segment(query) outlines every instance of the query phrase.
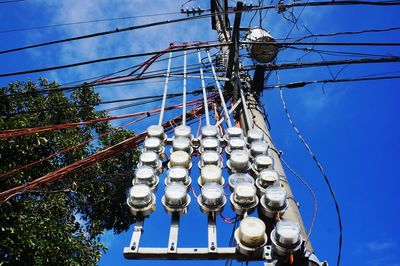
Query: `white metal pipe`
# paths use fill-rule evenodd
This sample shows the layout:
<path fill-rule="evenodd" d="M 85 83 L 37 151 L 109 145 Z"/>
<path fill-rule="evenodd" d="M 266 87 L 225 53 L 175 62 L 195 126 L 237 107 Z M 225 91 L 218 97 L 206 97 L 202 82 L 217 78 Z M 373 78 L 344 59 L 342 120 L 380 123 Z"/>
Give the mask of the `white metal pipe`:
<path fill-rule="evenodd" d="M 208 58 L 209 61 L 211 66 L 213 75 L 215 80 L 218 91 L 221 101 L 222 106 L 224 111 L 224 113 L 228 127 L 232 127 L 231 119 L 230 118 L 226 104 L 222 91 L 221 87 L 218 80 L 210 55 L 209 50 L 206 50 Z"/>
<path fill-rule="evenodd" d="M 186 125 L 186 95 L 187 77 L 187 72 L 186 74 L 187 66 L 187 54 L 186 50 L 183 51 L 184 55 L 184 64 L 183 81 L 183 92 L 182 103 L 183 101 L 182 108 L 182 125 Z"/>
<path fill-rule="evenodd" d="M 204 105 L 205 113 L 206 125 L 210 125 L 209 111 L 208 106 L 207 96 L 206 91 L 204 78 L 202 65 L 200 49 L 198 49 L 198 60 L 200 68 L 200 73 L 201 83 L 203 95 Z"/>
<path fill-rule="evenodd" d="M 164 91 L 163 96 L 162 103 L 159 120 L 158 125 L 160 125 L 161 127 L 162 124 L 165 108 L 166 101 L 168 88 L 168 84 L 170 75 L 170 70 L 172 58 L 172 52 L 169 53 L 169 58 L 168 62 L 166 78 L 164 87 Z"/>

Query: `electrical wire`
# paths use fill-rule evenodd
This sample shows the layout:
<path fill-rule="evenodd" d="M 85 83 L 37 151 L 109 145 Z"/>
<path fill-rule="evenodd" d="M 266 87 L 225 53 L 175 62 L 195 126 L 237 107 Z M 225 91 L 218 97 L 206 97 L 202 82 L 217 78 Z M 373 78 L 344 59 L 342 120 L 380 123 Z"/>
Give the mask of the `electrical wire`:
<path fill-rule="evenodd" d="M 312 151 L 310 147 L 303 137 L 296 125 L 294 123 L 290 115 L 285 101 L 283 95 L 283 91 L 284 90 L 280 89 L 280 97 L 284 111 L 290 124 L 293 128 L 299 138 L 311 157 L 314 161 L 322 175 L 324 180 L 327 185 L 331 195 L 334 202 L 335 207 L 338 219 L 339 231 L 339 240 L 338 249 L 337 266 L 340 265 L 342 245 L 342 232 L 343 228 L 342 225 L 342 221 L 339 204 L 337 200 L 331 184 L 322 166 L 322 165 Z M 276 76 L 279 85 L 280 81 L 279 76 L 276 70 Z"/>
<path fill-rule="evenodd" d="M 353 78 L 333 79 L 318 80 L 308 81 L 303 81 L 295 82 L 284 84 L 269 85 L 264 87 L 264 89 L 283 88 L 287 88 L 291 89 L 303 87 L 307 85 L 318 83 L 334 83 L 351 82 L 368 81 L 383 80 L 396 79 L 400 79 L 400 76 L 383 76 L 381 77 L 365 77 Z"/>
<path fill-rule="evenodd" d="M 35 133 L 40 133 L 55 130 L 65 129 L 67 128 L 85 125 L 96 124 L 96 123 L 108 121 L 120 119 L 132 117 L 144 115 L 144 114 L 159 113 L 161 109 L 154 109 L 152 110 L 148 110 L 119 116 L 107 117 L 86 121 L 80 122 L 60 124 L 40 127 L 30 128 L 18 128 L 2 130 L 0 132 L 0 139 L 5 138 L 15 137 L 22 136 Z M 186 104 L 190 105 L 195 105 L 202 101 L 202 99 L 198 99 L 190 101 Z M 174 109 L 182 106 L 181 104 L 177 104 L 164 109 L 169 110 Z"/>
<path fill-rule="evenodd" d="M 0 54 L 4 54 L 14 52 L 61 43 L 74 41 L 108 35 L 127 31 L 131 31 L 146 28 L 169 24 L 188 21 L 202 19 L 211 17 L 217 14 L 218 15 L 235 13 L 240 12 L 248 12 L 267 9 L 273 9 L 277 8 L 279 12 L 283 12 L 292 7 L 317 6 L 335 6 L 358 5 L 385 6 L 391 6 L 400 5 L 400 1 L 341 1 L 329 2 L 324 1 L 320 2 L 312 2 L 302 3 L 294 2 L 290 4 L 285 4 L 281 2 L 277 5 L 273 5 L 261 7 L 254 7 L 239 11 L 230 11 L 218 12 L 201 15 L 190 17 L 175 19 L 154 22 L 140 25 L 132 26 L 124 28 L 100 32 L 68 38 L 62 39 L 46 42 L 9 49 L 0 51 Z"/>
<path fill-rule="evenodd" d="M 150 14 L 144 15 L 128 16 L 124 17 L 112 18 L 108 18 L 92 20 L 82 21 L 70 22 L 55 24 L 45 25 L 30 27 L 21 28 L 5 29 L 0 30 L 0 34 L 5 33 L 19 32 L 37 30 L 56 28 L 66 26 L 89 24 L 101 22 L 113 21 L 124 20 L 152 17 L 170 15 L 181 14 L 181 12 L 168 12 L 164 13 Z M 19 1 L 25 1 L 23 0 L 16 0 Z"/>
<path fill-rule="evenodd" d="M 34 180 L 0 192 L 0 203 L 3 203 L 13 197 L 30 191 L 42 185 L 59 180 L 69 174 L 84 170 L 95 164 L 118 155 L 137 146 L 144 141 L 147 132 L 144 132 L 127 139 L 119 143 L 102 150 L 88 157 L 61 168 L 55 171 Z M 187 113 L 188 119 L 192 119 L 204 110 L 202 107 L 196 107 Z M 164 128 L 169 129 L 170 127 L 171 121 L 176 121 L 181 119 L 181 115 L 171 120 L 166 122 L 163 124 Z"/>
<path fill-rule="evenodd" d="M 318 201 L 315 193 L 311 187 L 306 180 L 293 170 L 288 164 L 281 156 L 280 159 L 286 168 L 296 177 L 304 184 L 310 193 L 313 199 L 314 207 L 313 215 L 310 226 L 307 233 L 308 241 L 310 241 L 311 234 L 314 227 L 318 211 Z"/>
<path fill-rule="evenodd" d="M 62 69 L 80 66 L 85 65 L 98 63 L 125 59 L 146 56 L 155 55 L 168 52 L 164 50 L 162 51 L 150 52 L 125 55 L 98 59 L 63 65 L 41 68 L 27 70 L 7 73 L 0 73 L 0 77 L 4 77 L 36 73 Z M 184 49 L 191 50 L 199 48 L 197 47 L 205 48 L 209 48 L 218 47 L 226 45 L 229 45 L 229 43 L 223 43 L 225 44 L 217 43 L 211 44 L 199 42 L 193 45 L 193 47 L 182 48 L 174 49 L 173 52 L 182 51 Z"/>
<path fill-rule="evenodd" d="M 303 40 L 305 39 L 317 37 L 330 37 L 342 35 L 353 35 L 369 33 L 378 33 L 392 31 L 396 31 L 400 30 L 400 27 L 393 27 L 389 28 L 375 29 L 370 29 L 355 31 L 347 31 L 331 33 L 324 33 L 305 35 L 307 36 L 296 37 L 289 38 L 287 39 L 292 39 L 296 40 L 293 42 L 298 42 Z"/>
<path fill-rule="evenodd" d="M 87 144 L 102 137 L 106 136 L 119 129 L 132 125 L 149 117 L 153 115 L 154 114 L 150 114 L 143 117 L 134 120 L 107 131 L 94 137 L 92 137 L 84 141 L 77 144 L 64 149 L 58 151 L 49 155 L 44 158 L 38 160 L 19 167 L 9 171 L 3 174 L 0 174 L 0 181 L 4 180 L 6 177 L 19 172 L 23 170 L 28 169 L 36 165 L 43 163 L 43 162 L 60 155 L 68 152 L 82 146 Z"/>

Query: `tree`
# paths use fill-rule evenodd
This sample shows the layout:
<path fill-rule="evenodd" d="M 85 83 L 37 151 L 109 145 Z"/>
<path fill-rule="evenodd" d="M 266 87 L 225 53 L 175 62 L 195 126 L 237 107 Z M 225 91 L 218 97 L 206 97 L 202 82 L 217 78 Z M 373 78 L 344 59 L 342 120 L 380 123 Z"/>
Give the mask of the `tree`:
<path fill-rule="evenodd" d="M 127 230 L 134 220 L 125 204 L 127 189 L 131 186 L 132 170 L 138 158 L 138 150 L 132 150 L 110 160 L 97 164 L 85 171 L 62 179 L 33 191 L 16 196 L 0 206 L 0 265 L 36 265 L 51 264 L 74 265 L 93 265 L 97 262 L 106 248 L 100 241 L 100 237 L 104 230 L 113 230 L 117 233 Z M 0 180 L 1 191 L 33 180 L 78 160 L 86 157 L 105 147 L 115 144 L 133 135 L 129 130 L 113 127 L 107 121 L 92 125 L 82 126 L 11 138 L 0 139 L 0 173 L 5 173 L 13 169 L 46 157 L 58 151 L 85 141 L 99 134 L 104 134 L 98 140 L 81 146 Z M 66 95 L 58 89 L 59 85 L 54 82 L 50 83 L 44 79 L 40 79 L 38 83 L 32 82 L 15 82 L 6 87 L 0 89 L 0 129 L 4 129 L 36 127 L 83 121 L 106 117 L 106 112 L 96 112 L 95 107 L 100 101 L 100 96 L 90 87 L 79 88 Z M 39 92 L 46 89 L 46 93 Z"/>

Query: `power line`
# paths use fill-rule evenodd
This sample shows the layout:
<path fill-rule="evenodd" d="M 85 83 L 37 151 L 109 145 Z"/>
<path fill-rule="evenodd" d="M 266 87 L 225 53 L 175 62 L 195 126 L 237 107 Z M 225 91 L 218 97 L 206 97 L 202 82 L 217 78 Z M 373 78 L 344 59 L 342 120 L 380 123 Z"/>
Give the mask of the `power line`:
<path fill-rule="evenodd" d="M 111 61 L 126 59 L 131 58 L 147 56 L 161 54 L 168 52 L 166 49 L 162 51 L 150 52 L 126 55 L 111 57 L 104 58 L 93 60 L 69 64 L 50 67 L 34 69 L 22 71 L 6 73 L 0 74 L 0 77 L 4 77 L 36 73 L 68 68 L 97 63 Z M 199 48 L 208 48 L 217 47 L 227 45 L 229 43 L 223 44 L 218 43 L 214 44 L 210 44 L 200 43 L 188 48 L 187 46 L 186 50 L 191 50 Z M 183 48 L 172 49 L 173 52 L 182 51 L 185 49 Z"/>
<path fill-rule="evenodd" d="M 305 39 L 317 37 L 330 37 L 342 35 L 353 35 L 369 33 L 376 33 L 392 31 L 396 31 L 400 30 L 400 27 L 393 27 L 391 28 L 375 29 L 371 29 L 355 31 L 347 31 L 331 33 L 323 33 L 306 35 L 306 36 L 297 37 L 287 38 L 289 39 L 293 39 L 297 40 L 294 42 L 297 42 Z"/>
<path fill-rule="evenodd" d="M 280 159 L 286 168 L 296 177 L 305 185 L 307 189 L 310 193 L 313 199 L 314 205 L 314 210 L 313 215 L 309 229 L 307 234 L 308 238 L 308 242 L 312 233 L 313 228 L 315 224 L 316 219 L 318 210 L 318 201 L 315 193 L 312 188 L 305 179 L 301 176 L 295 171 L 293 169 L 282 157 Z"/>
<path fill-rule="evenodd" d="M 98 103 L 90 103 L 82 105 L 75 105 L 70 107 L 78 108 L 92 106 L 125 102 L 134 102 L 146 100 L 152 100 L 150 101 L 146 101 L 137 103 L 129 104 L 131 105 L 118 106 L 103 110 L 98 111 L 113 111 L 127 108 L 133 106 L 138 106 L 150 103 L 155 102 L 161 101 L 163 95 L 151 95 L 145 96 L 132 98 L 128 98 L 106 101 L 102 101 Z M 51 112 L 55 110 L 64 109 L 71 106 L 59 105 L 57 106 L 53 106 L 50 108 L 25 111 L 20 112 L 16 113 L 7 114 L 4 116 L 10 117 L 18 115 L 23 115 L 44 112 Z M 201 89 L 197 89 L 186 93 L 189 95 L 199 95 L 202 91 Z M 175 98 L 183 95 L 181 93 L 171 93 L 166 95 L 169 98 Z"/>
<path fill-rule="evenodd" d="M 311 81 L 301 81 L 284 84 L 273 85 L 265 86 L 264 89 L 283 88 L 287 88 L 291 89 L 303 87 L 307 85 L 318 83 L 336 83 L 351 82 L 368 81 L 385 80 L 396 79 L 400 79 L 400 76 L 385 76 L 381 77 L 366 77 L 354 78 L 334 79 L 315 80 Z"/>
<path fill-rule="evenodd" d="M 314 161 L 322 175 L 324 180 L 327 185 L 333 199 L 335 207 L 337 214 L 339 229 L 339 242 L 338 249 L 337 266 L 339 266 L 341 258 L 342 240 L 342 221 L 339 204 L 336 198 L 335 194 L 328 178 L 320 162 L 314 154 L 306 141 L 292 119 L 287 108 L 287 106 L 283 96 L 283 91 L 280 87 L 280 97 L 284 111 L 290 124 L 294 130 L 311 157 Z M 277 81 L 278 79 L 278 85 L 280 82 L 279 76 L 276 70 Z"/>
<path fill-rule="evenodd" d="M 111 21 L 126 20 L 139 18 L 152 17 L 170 15 L 181 14 L 181 12 L 168 12 L 164 13 L 151 14 L 143 15 L 139 15 L 122 17 L 112 18 L 108 18 L 92 20 L 82 21 L 71 22 L 55 24 L 46 25 L 30 27 L 20 28 L 8 29 L 0 30 L 0 34 L 5 33 L 19 32 L 44 29 L 55 28 L 59 27 L 75 25 L 88 24 L 94 23 Z M 18 0 L 21 1 L 25 1 L 23 0 Z"/>
<path fill-rule="evenodd" d="M 190 17 L 168 20 L 154 22 L 146 24 L 138 25 L 119 29 L 119 28 L 112 30 L 100 32 L 68 38 L 62 39 L 46 42 L 25 46 L 14 48 L 9 49 L 0 51 L 0 54 L 4 54 L 19 51 L 55 44 L 79 40 L 113 34 L 121 32 L 130 31 L 146 28 L 163 25 L 181 22 L 201 19 L 208 18 L 217 14 L 225 14 L 241 12 L 248 12 L 266 9 L 273 9 L 277 8 L 278 12 L 283 12 L 289 8 L 293 7 L 316 6 L 326 6 L 359 5 L 387 6 L 400 5 L 400 1 L 345 1 L 329 2 L 324 1 L 320 2 L 295 3 L 287 4 L 280 3 L 277 5 L 272 5 L 261 7 L 255 7 L 249 8 L 239 11 L 234 10 L 230 11 L 218 12 L 201 15 Z"/>
<path fill-rule="evenodd" d="M 400 57 L 388 57 L 386 58 L 366 58 L 360 59 L 334 60 L 330 61 L 310 62 L 300 62 L 281 64 L 267 64 L 266 69 L 269 70 L 275 70 L 292 69 L 312 67 L 327 66 L 329 65 L 358 64 L 388 63 L 395 62 L 400 62 Z"/>
<path fill-rule="evenodd" d="M 100 32 L 68 38 L 62 39 L 36 44 L 5 50 L 0 51 L 0 54 L 4 54 L 19 51 L 40 47 L 61 43 L 79 40 L 96 37 L 108 35 L 123 32 L 136 30 L 146 28 L 163 25 L 180 22 L 194 20 L 211 17 L 211 14 L 204 14 L 206 15 L 201 15 L 194 17 L 190 17 L 168 20 L 155 22 L 139 25 L 123 28 Z"/>
<path fill-rule="evenodd" d="M 255 44 L 260 45 L 277 46 L 281 47 L 290 46 L 304 46 L 308 45 L 319 46 L 400 46 L 400 43 L 396 42 L 391 43 L 389 42 L 260 42 L 253 42 L 243 41 L 245 42 L 241 42 L 241 44 Z"/>

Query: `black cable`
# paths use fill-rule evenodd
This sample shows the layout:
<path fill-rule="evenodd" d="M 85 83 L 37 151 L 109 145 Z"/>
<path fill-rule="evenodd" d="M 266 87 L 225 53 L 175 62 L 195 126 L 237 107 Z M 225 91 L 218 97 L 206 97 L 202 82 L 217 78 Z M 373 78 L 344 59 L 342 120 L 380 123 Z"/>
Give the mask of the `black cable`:
<path fill-rule="evenodd" d="M 290 4 L 286 4 L 280 3 L 277 5 L 273 5 L 262 7 L 258 7 L 248 8 L 244 10 L 240 11 L 228 11 L 212 13 L 190 17 L 161 21 L 145 24 L 134 26 L 95 33 L 57 40 L 9 49 L 0 51 L 0 54 L 10 53 L 23 50 L 45 46 L 55 44 L 79 40 L 107 35 L 121 32 L 130 31 L 157 26 L 174 23 L 194 20 L 206 18 L 210 17 L 217 14 L 219 15 L 226 14 L 241 12 L 248 12 L 266 9 L 273 9 L 277 8 L 279 12 L 284 12 L 288 8 L 292 7 L 315 6 L 325 6 L 358 5 L 388 6 L 400 5 L 400 1 L 341 1 L 331 2 L 324 1 L 320 2 L 314 2 L 300 3 L 294 2 Z"/>
<path fill-rule="evenodd" d="M 400 43 L 396 42 L 391 43 L 389 42 L 255 42 L 243 41 L 239 43 L 242 44 L 246 45 L 251 44 L 274 46 L 282 47 L 291 46 L 304 46 L 308 45 L 319 46 L 379 46 L 400 46 Z"/>
<path fill-rule="evenodd" d="M 179 22 L 195 20 L 210 17 L 211 14 L 207 14 L 205 15 L 201 15 L 193 17 L 188 17 L 176 19 L 161 21 L 144 24 L 119 29 L 119 28 L 112 30 L 95 33 L 68 38 L 62 39 L 46 42 L 25 46 L 0 51 L 0 54 L 4 54 L 19 51 L 46 46 L 61 43 L 79 40 L 96 37 L 108 35 L 127 31 L 131 31 L 146 28 Z"/>
<path fill-rule="evenodd" d="M 162 16 L 169 15 L 182 14 L 181 12 L 168 12 L 166 13 L 151 14 L 143 15 L 130 16 L 124 17 L 112 18 L 108 18 L 92 20 L 83 21 L 71 22 L 56 24 L 38 26 L 32 27 L 20 28 L 8 29 L 0 30 L 0 34 L 5 33 L 19 32 L 26 31 L 37 30 L 53 28 L 65 26 L 96 23 L 100 22 L 113 21 L 124 20 L 140 18 L 151 17 Z M 21 1 L 25 1 L 23 0 L 18 0 Z"/>
<path fill-rule="evenodd" d="M 381 77 L 365 77 L 353 78 L 333 79 L 328 79 L 320 80 L 306 81 L 290 82 L 292 83 L 283 84 L 269 85 L 264 87 L 264 89 L 283 88 L 287 88 L 291 89 L 304 87 L 304 86 L 317 83 L 337 83 L 350 82 L 367 81 L 396 79 L 400 79 L 400 76 L 383 76 Z"/>
<path fill-rule="evenodd" d="M 293 39 L 297 40 L 294 42 L 298 42 L 301 41 L 305 39 L 316 37 L 330 37 L 342 35 L 351 35 L 369 33 L 377 33 L 391 31 L 395 31 L 400 30 L 400 27 L 394 27 L 390 28 L 376 29 L 371 29 L 355 31 L 349 31 L 330 33 L 312 34 L 305 36 L 300 37 L 296 37 L 288 38 L 289 39 Z"/>
<path fill-rule="evenodd" d="M 283 91 L 280 87 L 280 97 L 285 113 L 290 124 L 294 130 L 311 157 L 314 161 L 322 175 L 326 184 L 327 184 L 329 190 L 333 199 L 335 207 L 337 213 L 339 229 L 339 242 L 338 249 L 337 266 L 340 265 L 342 245 L 342 232 L 343 228 L 342 225 L 342 221 L 339 204 L 336 198 L 335 194 L 328 178 L 322 166 L 322 165 L 312 151 L 310 147 L 303 137 L 296 125 L 294 123 L 289 113 L 287 108 L 286 103 L 283 97 Z M 278 83 L 279 85 L 279 76 L 277 72 L 276 72 Z"/>
<path fill-rule="evenodd" d="M 113 107 L 108 109 L 100 110 L 98 111 L 112 111 L 116 110 L 123 109 L 133 106 L 138 106 L 162 100 L 163 95 L 148 95 L 150 96 L 145 96 L 133 98 L 127 98 L 115 100 L 106 101 L 102 101 L 98 103 L 90 103 L 82 105 L 74 105 L 73 107 L 79 108 L 83 107 L 94 106 L 116 103 L 125 102 L 140 101 L 148 99 L 156 99 L 154 100 L 141 102 L 128 105 Z M 5 115 L 6 117 L 10 117 L 18 115 L 23 115 L 44 112 L 51 112 L 55 110 L 64 109 L 70 106 L 57 105 L 59 106 L 52 106 L 51 108 L 43 109 L 39 109 L 19 112 Z M 171 93 L 166 95 L 169 99 L 178 97 L 184 95 L 181 93 Z M 189 95 L 199 95 L 202 91 L 201 89 L 197 89 L 186 93 Z"/>
<path fill-rule="evenodd" d="M 318 211 L 318 201 L 315 193 L 311 187 L 306 180 L 295 171 L 294 171 L 292 167 L 290 167 L 286 161 L 281 157 L 280 158 L 280 159 L 285 167 L 296 177 L 301 181 L 310 193 L 313 199 L 314 206 L 314 210 L 313 215 L 309 229 L 307 234 L 308 240 L 309 241 L 310 241 L 310 237 L 312 233 L 313 228 L 315 223 Z"/>
<path fill-rule="evenodd" d="M 353 59 L 343 60 L 336 60 L 321 62 L 301 62 L 281 64 L 267 64 L 266 67 L 267 70 L 275 70 L 292 69 L 312 67 L 317 67 L 322 66 L 333 65 L 354 64 L 381 63 L 400 62 L 400 57 L 388 57 L 384 58 L 366 58 L 354 60 Z"/>
<path fill-rule="evenodd" d="M 34 69 L 22 71 L 6 73 L 0 74 L 0 77 L 5 77 L 19 75 L 36 73 L 68 68 L 97 63 L 125 59 L 138 57 L 149 56 L 159 54 L 164 54 L 170 51 L 165 50 L 160 51 L 152 52 L 134 54 L 103 58 L 99 59 L 69 64 L 50 67 Z M 200 48 L 210 48 L 223 46 L 229 43 L 223 44 L 217 43 L 215 44 L 200 44 L 190 47 L 173 49 L 172 51 L 175 52 L 186 50 L 192 50 Z"/>

